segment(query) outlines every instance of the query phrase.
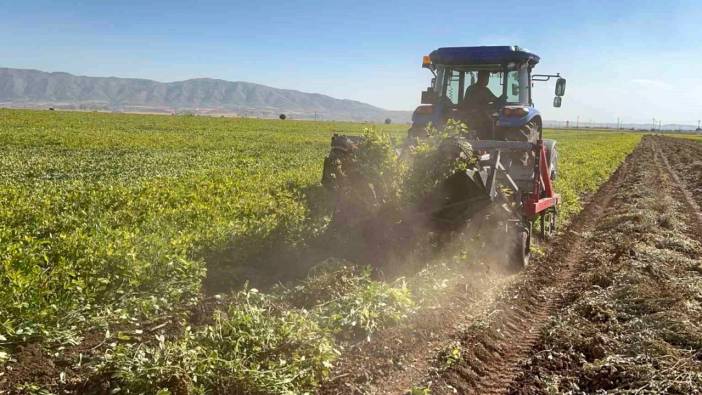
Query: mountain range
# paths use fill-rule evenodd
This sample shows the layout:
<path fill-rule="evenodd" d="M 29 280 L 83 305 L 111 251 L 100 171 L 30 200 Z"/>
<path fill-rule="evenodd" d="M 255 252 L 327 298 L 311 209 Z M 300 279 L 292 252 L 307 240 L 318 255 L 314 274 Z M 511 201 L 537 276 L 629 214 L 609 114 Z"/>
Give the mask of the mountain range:
<path fill-rule="evenodd" d="M 187 113 L 214 115 L 232 115 L 271 118 L 284 114 L 289 118 L 382 122 L 389 117 L 395 123 L 409 122 L 411 111 L 391 111 L 357 101 L 336 98 L 316 93 L 307 93 L 294 90 L 280 89 L 248 82 L 201 78 L 165 83 L 152 80 L 131 78 L 78 76 L 62 72 L 47 72 L 26 69 L 0 68 L 0 107 L 27 108 L 47 108 L 128 112 Z"/>

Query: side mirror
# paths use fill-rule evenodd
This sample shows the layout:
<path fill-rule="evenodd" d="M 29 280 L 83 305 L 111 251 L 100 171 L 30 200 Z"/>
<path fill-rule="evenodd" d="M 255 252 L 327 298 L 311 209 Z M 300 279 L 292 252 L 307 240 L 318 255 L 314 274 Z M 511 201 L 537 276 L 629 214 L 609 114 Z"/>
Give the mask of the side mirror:
<path fill-rule="evenodd" d="M 421 104 L 434 104 L 436 100 L 436 96 L 433 90 L 431 88 L 421 92 Z"/>
<path fill-rule="evenodd" d="M 553 106 L 558 108 L 561 107 L 562 99 L 560 96 L 555 96 L 553 102 Z"/>
<path fill-rule="evenodd" d="M 566 84 L 566 79 L 562 78 L 558 78 L 555 89 L 555 95 L 559 97 L 563 96 L 565 92 Z"/>

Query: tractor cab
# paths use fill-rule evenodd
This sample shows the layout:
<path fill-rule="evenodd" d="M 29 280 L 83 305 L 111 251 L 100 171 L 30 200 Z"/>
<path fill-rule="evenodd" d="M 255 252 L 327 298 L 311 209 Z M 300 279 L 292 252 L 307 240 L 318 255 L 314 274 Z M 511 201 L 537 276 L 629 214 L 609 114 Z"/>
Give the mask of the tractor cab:
<path fill-rule="evenodd" d="M 433 74 L 430 87 L 422 93 L 421 104 L 415 111 L 412 118 L 413 124 L 409 132 L 409 137 L 421 137 L 428 123 L 440 128 L 449 119 L 461 120 L 477 133 L 477 138 L 495 140 L 526 140 L 534 142 L 535 134 L 542 128 L 542 119 L 539 111 L 535 109 L 532 99 L 532 81 L 546 81 L 553 77 L 558 78 L 554 106 L 560 107 L 561 99 L 565 89 L 565 80 L 558 75 L 541 75 L 531 74 L 540 57 L 516 46 L 482 46 L 480 47 L 455 47 L 439 48 L 423 58 L 423 67 L 429 69 Z M 525 136 L 525 128 L 531 128 L 532 136 Z"/>

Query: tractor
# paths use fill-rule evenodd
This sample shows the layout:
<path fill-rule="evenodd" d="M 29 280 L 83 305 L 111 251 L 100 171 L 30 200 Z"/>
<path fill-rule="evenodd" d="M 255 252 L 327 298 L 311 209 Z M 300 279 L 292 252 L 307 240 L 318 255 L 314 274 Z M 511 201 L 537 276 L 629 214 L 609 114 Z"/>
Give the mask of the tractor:
<path fill-rule="evenodd" d="M 490 220 L 496 228 L 503 229 L 509 265 L 520 267 L 528 265 L 533 235 L 547 239 L 556 230 L 557 208 L 561 197 L 554 191 L 553 182 L 557 176 L 557 156 L 556 141 L 543 138 L 543 119 L 531 100 L 534 83 L 556 79 L 553 107 L 561 107 L 567 81 L 558 74 L 532 74 L 533 69 L 540 59 L 537 55 L 516 46 L 481 46 L 476 47 L 450 47 L 440 48 L 423 57 L 422 66 L 432 72 L 431 84 L 421 95 L 421 104 L 414 112 L 406 141 L 399 149 L 405 151 L 428 135 L 430 128 L 441 130 L 452 120 L 463 122 L 468 128 L 467 132 L 453 141 L 452 155 L 470 155 L 477 159 L 471 168 L 455 172 L 425 199 L 424 209 L 429 208 L 428 219 L 444 228 L 453 229 L 486 212 L 486 206 L 502 207 L 501 215 L 490 214 Z M 334 134 L 331 140 L 331 150 L 325 161 L 321 184 L 334 192 L 344 176 L 343 167 L 347 165 L 363 137 Z"/>

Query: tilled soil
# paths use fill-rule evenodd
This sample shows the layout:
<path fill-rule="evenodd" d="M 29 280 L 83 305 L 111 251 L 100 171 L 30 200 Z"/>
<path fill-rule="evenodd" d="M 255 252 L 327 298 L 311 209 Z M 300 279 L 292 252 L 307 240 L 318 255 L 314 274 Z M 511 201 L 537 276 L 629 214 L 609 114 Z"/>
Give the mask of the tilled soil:
<path fill-rule="evenodd" d="M 684 165 L 673 167 L 669 163 L 680 163 L 682 158 L 693 161 L 694 157 L 676 156 L 676 152 L 688 146 L 689 142 L 666 138 L 645 138 L 636 153 L 637 162 L 632 165 L 632 179 L 619 191 L 606 219 L 595 228 L 589 239 L 592 255 L 578 264 L 581 268 L 573 292 L 566 299 L 562 308 L 553 315 L 541 333 L 538 341 L 520 367 L 520 375 L 509 385 L 508 392 L 517 394 L 573 392 L 578 393 L 701 393 L 702 387 L 702 256 L 699 209 L 689 190 L 702 176 L 698 169 L 696 178 L 690 174 L 696 170 Z M 702 159 L 702 151 L 693 146 L 689 149 Z M 682 178 L 681 171 L 689 175 Z"/>
<path fill-rule="evenodd" d="M 674 183 L 678 185 L 678 191 L 679 195 L 674 197 L 680 197 L 684 198 L 691 216 L 690 221 L 697 235 L 702 235 L 702 212 L 699 207 L 702 207 L 702 144 L 696 141 L 674 139 L 659 137 L 655 139 L 655 145 L 664 166 Z"/>
<path fill-rule="evenodd" d="M 413 389 L 417 393 L 543 393 L 610 391 L 696 393 L 702 388 L 702 250 L 699 243 L 702 232 L 699 207 L 702 201 L 702 144 L 670 138 L 646 137 L 565 231 L 547 249 L 545 256 L 497 290 L 472 300 L 459 297 L 444 310 L 438 309 L 415 325 L 423 329 L 415 335 L 409 327 L 398 333 L 391 330 L 342 358 L 337 377 L 323 389 L 323 393 L 406 393 Z"/>
<path fill-rule="evenodd" d="M 350 347 L 336 367 L 332 378 L 320 389 L 319 393 L 385 393 L 410 388 L 414 382 L 421 380 L 432 366 L 435 355 L 450 347 L 453 341 L 452 336 L 456 331 L 478 318 L 489 314 L 488 310 L 500 293 L 513 281 L 515 277 L 493 272 L 483 272 L 475 271 L 471 280 L 465 284 L 458 285 L 447 291 L 433 307 L 425 308 L 404 325 L 385 329 L 374 335 L 369 342 L 364 341 Z"/>

